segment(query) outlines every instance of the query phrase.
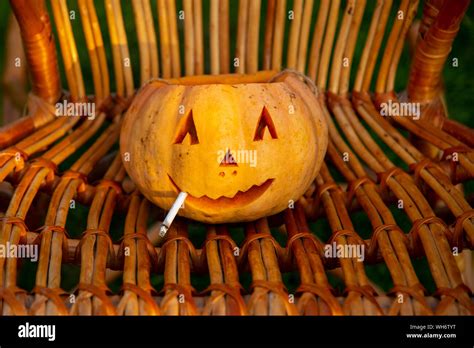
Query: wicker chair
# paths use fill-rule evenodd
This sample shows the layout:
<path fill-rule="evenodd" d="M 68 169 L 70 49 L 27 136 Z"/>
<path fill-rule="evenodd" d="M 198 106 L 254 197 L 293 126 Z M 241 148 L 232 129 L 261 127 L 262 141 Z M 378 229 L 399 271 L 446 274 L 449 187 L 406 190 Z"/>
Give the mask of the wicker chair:
<path fill-rule="evenodd" d="M 10 0 L 20 28 L 31 80 L 27 116 L 0 128 L 0 180 L 3 184 L 0 243 L 40 245 L 34 289 L 27 293 L 18 285 L 19 259 L 0 257 L 0 310 L 3 315 L 421 315 L 465 315 L 474 313 L 470 288 L 474 287 L 471 251 L 474 247 L 474 213 L 459 184 L 474 177 L 474 130 L 449 119 L 443 101 L 442 72 L 469 1 L 426 0 L 420 21 L 413 21 L 420 4 L 417 0 L 346 0 L 292 0 L 238 0 L 238 14 L 232 8 L 237 1 L 210 0 L 209 7 L 200 0 L 156 0 L 131 0 L 140 61 L 131 60 L 135 49 L 128 44 L 121 1 L 103 0 L 106 18 L 98 18 L 95 0 L 77 0 L 86 48 L 78 46 L 67 0 L 36 1 Z M 163 242 L 157 230 L 164 213 L 141 196 L 127 177 L 117 147 L 122 115 L 134 97 L 138 79 L 140 85 L 153 78 L 175 78 L 184 75 L 235 73 L 252 74 L 260 70 L 278 70 L 289 68 L 305 73 L 322 92 L 321 101 L 329 127 L 330 140 L 326 160 L 315 183 L 295 206 L 278 215 L 238 226 L 208 225 L 203 246 L 190 241 L 189 231 L 200 224 L 182 219 L 175 221 Z M 55 117 L 54 104 L 63 101 L 95 101 L 99 111 L 94 120 L 72 117 Z M 364 263 L 347 257 L 336 261 L 324 257 L 324 246 L 331 243 L 363 245 L 367 251 Z M 379 111 L 382 103 L 420 102 L 421 118 L 417 121 L 407 117 L 383 118 Z M 411 48 L 411 66 L 406 92 L 394 93 L 396 72 L 407 40 Z M 387 293 L 373 285 L 366 273 L 365 265 L 385 263 L 394 287 Z M 414 260 L 425 256 L 437 291 L 428 295 L 415 271 Z M 77 220 L 76 203 L 88 207 L 87 226 L 81 236 L 69 237 L 65 223 Z M 64 264 L 80 265 L 80 278 L 72 292 L 62 290 L 61 271 Z M 194 275 L 209 276 L 209 287 L 198 294 L 190 282 Z M 359 211 L 371 221 L 367 231 L 357 231 L 352 218 Z M 92 76 L 83 75 L 78 50 L 88 50 Z M 314 233 L 313 221 L 327 220 L 330 239 Z M 299 284 L 295 291 L 287 291 L 282 274 L 298 274 Z M 393 205 L 410 220 L 409 233 L 396 222 Z M 343 280 L 344 294 L 333 291 L 327 275 Z M 110 282 L 122 278 L 121 292 L 110 293 Z M 362 20 L 371 22 L 366 37 L 359 33 Z M 154 289 L 150 278 L 163 275 L 163 285 Z M 61 89 L 60 60 L 64 68 L 67 91 Z M 93 78 L 93 94 L 87 95 L 84 80 Z M 236 242 L 235 231 L 244 231 L 244 241 Z M 356 47 L 363 48 L 359 59 L 354 59 Z M 242 280 L 250 273 L 250 287 Z"/>

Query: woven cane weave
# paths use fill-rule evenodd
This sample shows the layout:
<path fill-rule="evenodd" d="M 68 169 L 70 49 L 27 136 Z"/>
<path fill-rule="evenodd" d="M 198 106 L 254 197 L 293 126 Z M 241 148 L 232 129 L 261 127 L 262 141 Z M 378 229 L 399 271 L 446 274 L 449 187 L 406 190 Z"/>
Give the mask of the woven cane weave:
<path fill-rule="evenodd" d="M 36 263 L 13 257 L 0 258 L 0 312 L 5 315 L 445 315 L 474 314 L 473 287 L 474 212 L 462 186 L 474 176 L 474 130 L 449 118 L 444 96 L 443 67 L 451 63 L 450 50 L 470 1 L 364 0 L 209 0 L 106 0 L 48 1 L 10 0 L 18 26 L 24 50 L 7 55 L 25 57 L 32 82 L 24 117 L 6 123 L 0 130 L 0 245 L 37 246 L 38 256 Z M 281 71 L 288 68 L 305 74 L 316 85 L 329 130 L 329 147 L 318 177 L 304 196 L 280 214 L 248 223 L 207 225 L 178 217 L 163 239 L 159 234 L 159 226 L 166 213 L 145 199 L 125 172 L 118 143 L 122 118 L 140 86 L 154 78 L 167 79 L 193 75 L 238 73 L 251 75 L 263 70 Z M 96 103 L 96 117 L 56 117 L 55 105 L 64 101 Z M 383 107 L 409 102 L 420 106 L 420 117 L 383 117 Z M 330 253 L 350 249 L 364 252 L 350 257 L 330 257 Z M 409 67 L 409 75 L 401 81 L 397 71 Z M 12 108 L 21 95 L 10 91 Z M 24 76 L 13 79 L 20 84 Z"/>

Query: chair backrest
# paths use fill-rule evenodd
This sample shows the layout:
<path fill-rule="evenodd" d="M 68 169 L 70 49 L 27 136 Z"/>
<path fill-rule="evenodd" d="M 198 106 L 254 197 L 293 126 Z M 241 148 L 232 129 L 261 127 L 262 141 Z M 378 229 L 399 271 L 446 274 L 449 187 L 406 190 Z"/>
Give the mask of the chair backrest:
<path fill-rule="evenodd" d="M 121 98 L 130 98 L 138 86 L 151 78 L 166 78 L 184 75 L 215 74 L 232 72 L 253 73 L 259 70 L 291 68 L 307 74 L 320 89 L 343 94 L 351 90 L 358 92 L 372 90 L 378 94 L 393 92 L 404 45 L 415 15 L 420 6 L 418 0 L 379 0 L 375 1 L 357 0 L 305 0 L 253 0 L 230 1 L 226 0 L 158 0 L 154 2 L 147 0 L 124 2 L 108 0 L 98 3 L 91 0 L 77 0 L 77 9 L 68 7 L 66 0 L 50 1 L 52 21 L 48 12 L 45 0 L 34 1 L 14 0 L 11 5 L 20 25 L 33 84 L 32 89 L 37 96 L 50 103 L 56 102 L 60 97 L 62 90 L 58 58 L 62 61 L 70 100 L 86 99 L 85 81 L 91 81 L 90 76 L 84 77 L 82 71 L 90 71 L 94 89 L 87 92 L 94 95 L 97 103 L 107 100 L 111 93 Z M 408 85 L 405 84 L 407 68 L 402 69 L 404 76 L 399 81 L 398 89 L 407 89 L 410 100 L 427 102 L 438 96 L 441 83 L 441 71 L 470 0 L 459 0 L 454 6 L 450 1 L 431 0 L 424 3 L 419 34 L 415 33 L 412 38 L 414 50 Z M 4 147 L 50 121 L 53 117 L 46 112 L 22 120 L 22 129 L 4 133 L 0 145 Z M 125 22 L 121 7 L 133 12 L 133 22 Z M 368 21 L 370 17 L 370 26 L 359 33 L 362 20 Z M 459 127 L 448 120 L 445 127 L 459 131 Z M 355 60 L 354 49 L 363 46 L 363 51 Z M 89 61 L 84 61 L 86 47 Z M 83 43 L 87 46 L 83 48 L 76 45 Z"/>
<path fill-rule="evenodd" d="M 137 49 L 129 46 L 121 3 L 117 0 L 104 0 L 105 18 L 97 18 L 96 3 L 91 0 L 78 0 L 78 17 L 64 0 L 50 2 L 69 90 L 73 99 L 85 98 L 84 78 L 75 37 L 84 34 L 94 82 L 94 93 L 100 101 L 110 93 L 110 68 L 114 69 L 117 95 L 128 96 L 134 92 L 133 74 L 139 74 L 141 84 L 153 77 L 169 78 L 184 75 L 215 74 L 232 72 L 253 73 L 259 70 L 290 68 L 306 73 L 323 90 L 348 92 L 351 69 L 358 69 L 352 88 L 357 91 L 368 90 L 372 82 L 377 59 L 381 60 L 376 79 L 376 93 L 393 92 L 397 68 L 407 35 L 419 6 L 418 0 L 404 0 L 397 3 L 390 0 L 367 1 L 363 0 L 350 0 L 343 2 L 339 0 L 298 0 L 240 1 L 216 0 L 185 0 L 177 2 L 173 0 L 159 0 L 152 6 L 149 0 L 132 1 L 125 6 L 129 11 L 131 3 L 134 21 L 126 25 L 134 27 L 140 60 L 132 61 L 130 53 Z M 434 0 L 425 2 L 408 88 L 410 98 L 423 101 L 434 97 L 439 86 L 440 73 L 469 1 L 465 0 L 454 2 Z M 21 28 L 33 80 L 33 92 L 49 101 L 57 101 L 61 90 L 55 43 L 45 1 L 14 0 L 12 5 Z M 361 21 L 370 17 L 370 27 L 364 38 L 359 35 Z M 71 22 L 80 17 L 83 33 L 74 32 Z M 353 60 L 356 45 L 365 47 L 358 62 Z M 107 56 L 103 40 L 110 40 L 112 56 Z M 232 6 L 232 14 L 238 13 L 237 19 L 228 17 Z M 385 37 L 384 52 L 379 51 Z M 106 18 L 108 26 L 100 25 Z"/>

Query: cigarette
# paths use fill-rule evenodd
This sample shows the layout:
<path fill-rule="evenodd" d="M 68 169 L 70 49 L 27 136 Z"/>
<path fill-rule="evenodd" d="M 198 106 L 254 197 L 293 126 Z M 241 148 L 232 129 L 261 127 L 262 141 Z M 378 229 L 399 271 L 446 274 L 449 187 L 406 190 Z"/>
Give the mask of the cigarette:
<path fill-rule="evenodd" d="M 179 210 L 182 206 L 187 196 L 187 192 L 180 192 L 177 198 L 171 207 L 168 213 L 163 221 L 160 226 L 160 230 L 159 235 L 160 237 L 164 237 L 166 234 L 177 214 Z"/>

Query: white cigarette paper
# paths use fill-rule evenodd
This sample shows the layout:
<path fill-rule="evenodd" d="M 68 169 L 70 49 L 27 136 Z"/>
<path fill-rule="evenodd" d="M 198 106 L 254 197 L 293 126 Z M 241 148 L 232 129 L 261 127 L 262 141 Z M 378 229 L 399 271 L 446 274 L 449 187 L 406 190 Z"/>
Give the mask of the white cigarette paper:
<path fill-rule="evenodd" d="M 162 237 L 164 237 L 176 216 L 179 210 L 182 206 L 187 196 L 187 192 L 180 192 L 177 198 L 173 204 L 161 225 L 159 235 Z"/>

